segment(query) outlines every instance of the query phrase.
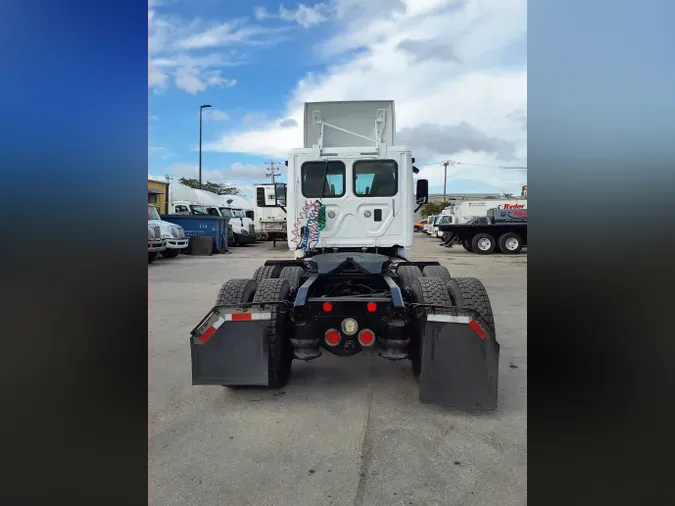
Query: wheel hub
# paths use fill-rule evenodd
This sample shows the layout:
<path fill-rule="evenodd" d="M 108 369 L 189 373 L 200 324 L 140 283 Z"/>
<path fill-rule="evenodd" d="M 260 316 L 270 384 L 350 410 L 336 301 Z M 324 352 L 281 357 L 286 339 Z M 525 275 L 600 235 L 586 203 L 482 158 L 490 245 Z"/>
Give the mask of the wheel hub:
<path fill-rule="evenodd" d="M 518 248 L 518 240 L 512 237 L 508 238 L 505 242 L 505 246 L 508 250 L 512 251 Z"/>
<path fill-rule="evenodd" d="M 486 238 L 481 238 L 478 242 L 478 246 L 482 251 L 486 251 L 490 248 L 492 243 L 491 243 L 490 239 Z"/>

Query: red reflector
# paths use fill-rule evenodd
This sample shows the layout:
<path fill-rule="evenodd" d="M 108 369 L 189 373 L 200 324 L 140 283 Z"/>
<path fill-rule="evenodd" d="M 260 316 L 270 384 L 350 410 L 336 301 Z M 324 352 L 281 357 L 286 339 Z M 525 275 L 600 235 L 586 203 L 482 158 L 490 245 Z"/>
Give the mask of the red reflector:
<path fill-rule="evenodd" d="M 474 331 L 481 340 L 485 340 L 486 334 L 484 331 L 480 326 L 475 320 L 470 320 L 469 325 Z"/>
<path fill-rule="evenodd" d="M 372 313 L 376 311 L 377 307 L 376 303 L 372 302 L 368 302 L 367 307 L 367 311 Z"/>
<path fill-rule="evenodd" d="M 326 333 L 326 339 L 327 343 L 331 345 L 335 345 L 339 343 L 340 339 L 340 335 L 337 331 L 331 330 Z"/>
<path fill-rule="evenodd" d="M 323 305 L 323 309 L 325 312 L 329 312 L 332 311 L 333 306 L 332 305 L 330 302 L 324 302 Z"/>
<path fill-rule="evenodd" d="M 372 344 L 374 342 L 375 338 L 375 337 L 372 331 L 365 329 L 360 332 L 359 336 L 359 340 L 360 344 L 364 346 L 368 346 Z"/>
<path fill-rule="evenodd" d="M 208 341 L 216 331 L 216 327 L 210 326 L 199 339 L 201 343 L 204 343 Z"/>
<path fill-rule="evenodd" d="M 232 316 L 232 321 L 252 320 L 252 314 L 250 313 L 234 313 L 230 316 Z"/>

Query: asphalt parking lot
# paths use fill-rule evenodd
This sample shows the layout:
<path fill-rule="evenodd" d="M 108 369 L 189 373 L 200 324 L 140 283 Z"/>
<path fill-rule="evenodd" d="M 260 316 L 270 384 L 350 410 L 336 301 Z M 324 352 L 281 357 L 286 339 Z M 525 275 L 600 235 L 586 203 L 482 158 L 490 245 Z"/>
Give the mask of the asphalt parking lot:
<path fill-rule="evenodd" d="M 441 248 L 437 240 L 418 232 L 410 257 L 439 260 L 455 276 L 475 276 L 483 281 L 491 297 L 501 350 L 498 410 L 488 413 L 469 413 L 454 409 L 421 404 L 417 398 L 417 386 L 408 361 L 393 363 L 371 354 L 342 359 L 328 353 L 308 363 L 294 361 L 291 382 L 277 392 L 260 389 L 232 390 L 219 386 L 192 387 L 188 337 L 190 331 L 211 307 L 222 283 L 230 278 L 249 277 L 265 259 L 291 257 L 285 243 L 262 243 L 234 249 L 230 256 L 161 258 L 149 266 L 149 329 L 150 503 L 154 506 L 177 505 L 214 506 L 243 505 L 526 505 L 527 431 L 527 340 L 526 336 L 527 294 L 527 254 L 478 256 L 459 247 Z"/>

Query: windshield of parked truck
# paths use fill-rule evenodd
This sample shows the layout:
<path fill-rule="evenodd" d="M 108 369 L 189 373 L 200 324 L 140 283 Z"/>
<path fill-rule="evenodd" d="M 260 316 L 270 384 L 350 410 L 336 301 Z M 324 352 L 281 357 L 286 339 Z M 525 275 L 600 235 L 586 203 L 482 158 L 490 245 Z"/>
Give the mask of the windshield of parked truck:
<path fill-rule="evenodd" d="M 232 218 L 233 216 L 233 214 L 230 209 L 221 207 L 222 208 L 219 208 L 220 211 L 222 216 L 228 218 Z"/>
<path fill-rule="evenodd" d="M 192 205 L 191 204 L 190 208 L 193 214 L 196 215 L 204 215 L 204 216 L 208 215 L 208 212 L 202 206 Z"/>
<path fill-rule="evenodd" d="M 233 216 L 239 218 L 244 218 L 246 217 L 245 213 L 241 210 L 238 210 L 232 209 Z"/>
<path fill-rule="evenodd" d="M 161 219 L 159 215 L 158 210 L 153 206 L 148 205 L 148 220 L 159 220 Z"/>

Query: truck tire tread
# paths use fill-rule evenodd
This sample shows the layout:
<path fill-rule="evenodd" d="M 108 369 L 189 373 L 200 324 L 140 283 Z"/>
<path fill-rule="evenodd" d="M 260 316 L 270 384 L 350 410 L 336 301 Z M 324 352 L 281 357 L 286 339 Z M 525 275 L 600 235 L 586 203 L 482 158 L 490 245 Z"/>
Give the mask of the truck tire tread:
<path fill-rule="evenodd" d="M 435 277 L 440 278 L 446 281 L 448 281 L 452 278 L 450 272 L 446 267 L 438 265 L 439 266 L 425 266 L 422 271 L 423 277 Z"/>
<path fill-rule="evenodd" d="M 274 278 L 274 274 L 275 266 L 270 266 L 264 265 L 257 268 L 253 276 L 256 281 L 260 282 L 264 279 L 269 279 Z"/>
<path fill-rule="evenodd" d="M 422 271 L 416 266 L 405 265 L 398 267 L 396 273 L 400 282 L 400 287 L 406 289 L 411 289 L 413 284 L 415 280 L 422 277 Z"/>
<path fill-rule="evenodd" d="M 445 306 L 451 306 L 452 302 L 444 279 L 435 277 L 421 277 L 416 279 L 411 288 L 416 302 L 423 304 L 431 304 Z M 417 338 L 413 338 L 411 343 L 410 356 L 412 364 L 413 374 L 418 382 L 421 372 L 421 362 L 423 342 L 424 330 L 426 318 L 422 316 L 419 327 L 420 332 L 418 333 Z"/>
<path fill-rule="evenodd" d="M 288 280 L 290 287 L 291 291 L 297 291 L 301 283 L 302 278 L 305 272 L 303 268 L 299 266 L 287 266 L 282 269 L 279 275 L 279 279 L 284 279 Z"/>
<path fill-rule="evenodd" d="M 482 317 L 488 325 L 491 331 L 495 333 L 495 323 L 494 316 L 489 296 L 482 282 L 476 278 L 470 277 L 461 277 L 451 279 L 447 284 L 448 292 L 455 306 L 471 309 L 477 311 Z"/>
<path fill-rule="evenodd" d="M 216 299 L 215 305 L 225 305 L 251 302 L 258 287 L 258 282 L 253 279 L 230 279 L 223 284 Z"/>
<path fill-rule="evenodd" d="M 280 388 L 286 384 L 290 376 L 293 354 L 290 341 L 286 335 L 286 313 L 279 312 L 276 306 L 270 306 L 272 315 L 267 334 L 268 346 L 268 388 Z M 261 281 L 252 302 L 276 301 L 287 300 L 290 292 L 290 285 L 287 279 L 266 278 Z"/>

